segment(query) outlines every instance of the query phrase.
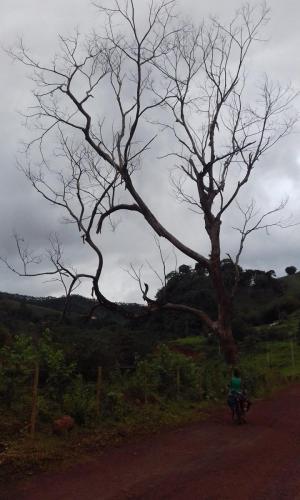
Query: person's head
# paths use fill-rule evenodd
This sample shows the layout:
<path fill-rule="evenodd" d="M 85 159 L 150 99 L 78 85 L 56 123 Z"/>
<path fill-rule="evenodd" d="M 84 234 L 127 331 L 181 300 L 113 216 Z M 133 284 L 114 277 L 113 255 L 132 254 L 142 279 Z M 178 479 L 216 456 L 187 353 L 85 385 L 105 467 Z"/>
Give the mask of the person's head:
<path fill-rule="evenodd" d="M 238 368 L 234 368 L 233 372 L 233 376 L 237 378 L 240 378 L 241 374 L 239 369 Z"/>

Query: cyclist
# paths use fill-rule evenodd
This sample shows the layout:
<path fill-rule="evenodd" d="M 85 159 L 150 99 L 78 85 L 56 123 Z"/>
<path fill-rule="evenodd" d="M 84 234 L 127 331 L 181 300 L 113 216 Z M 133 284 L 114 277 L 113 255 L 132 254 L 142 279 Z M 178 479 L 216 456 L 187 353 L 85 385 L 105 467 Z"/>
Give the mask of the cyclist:
<path fill-rule="evenodd" d="M 242 386 L 242 381 L 240 372 L 236 367 L 233 371 L 232 377 L 229 386 L 229 390 L 228 397 L 227 401 L 230 408 L 231 408 L 232 414 L 233 419 L 237 419 L 238 423 L 244 422 L 244 411 L 249 411 L 250 403 Z M 246 406 L 243 405 L 246 403 Z"/>
<path fill-rule="evenodd" d="M 229 388 L 230 392 L 235 393 L 241 394 L 242 390 L 242 382 L 241 375 L 239 369 L 235 368 L 233 371 L 232 377 L 231 379 Z"/>

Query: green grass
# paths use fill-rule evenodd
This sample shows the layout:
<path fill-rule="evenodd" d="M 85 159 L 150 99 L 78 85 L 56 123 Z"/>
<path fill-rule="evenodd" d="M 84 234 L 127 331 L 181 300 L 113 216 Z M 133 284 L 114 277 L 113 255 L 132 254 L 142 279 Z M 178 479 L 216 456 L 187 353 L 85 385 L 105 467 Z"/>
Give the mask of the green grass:
<path fill-rule="evenodd" d="M 287 341 L 269 341 L 261 342 L 258 347 L 260 351 L 255 354 L 254 360 L 252 355 L 245 353 L 244 357 L 249 363 L 249 361 L 255 366 L 264 367 L 267 369 L 277 369 L 284 376 L 300 376 L 300 345 L 292 340 Z"/>
<path fill-rule="evenodd" d="M 205 341 L 204 337 L 198 336 L 189 336 L 191 337 L 186 337 L 182 338 L 169 342 L 168 346 L 169 345 L 172 346 L 176 346 L 190 349 L 197 352 L 202 352 Z"/>

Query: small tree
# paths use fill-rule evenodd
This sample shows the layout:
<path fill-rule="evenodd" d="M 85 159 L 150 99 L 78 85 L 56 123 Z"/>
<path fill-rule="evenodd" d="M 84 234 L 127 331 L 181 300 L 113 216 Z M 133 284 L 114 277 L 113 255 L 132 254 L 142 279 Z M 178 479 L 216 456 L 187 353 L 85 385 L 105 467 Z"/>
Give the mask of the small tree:
<path fill-rule="evenodd" d="M 179 266 L 178 270 L 180 274 L 189 274 L 191 271 L 191 267 L 187 265 L 183 264 Z"/>
<path fill-rule="evenodd" d="M 39 375 L 40 367 L 46 375 L 46 386 L 48 394 L 56 401 L 62 403 L 63 395 L 66 388 L 70 383 L 74 375 L 75 365 L 72 363 L 67 363 L 63 352 L 53 340 L 50 332 L 46 330 L 40 334 L 29 335 L 25 334 L 15 336 L 8 345 L 0 348 L 0 401 L 10 408 L 15 404 L 20 404 L 29 392 L 28 389 L 29 380 L 33 379 L 31 426 L 34 432 L 38 406 L 38 393 Z"/>
<path fill-rule="evenodd" d="M 69 297 L 81 278 L 90 280 L 98 303 L 113 310 L 121 310 L 119 305 L 108 300 L 101 291 L 101 276 L 104 262 L 99 239 L 106 222 L 113 222 L 113 214 L 125 212 L 139 214 L 160 238 L 164 238 L 176 249 L 203 267 L 210 277 L 218 306 L 218 317 L 210 317 L 206 311 L 184 304 L 176 304 L 150 299 L 148 285 L 142 285 L 139 272 L 137 276 L 143 297 L 150 311 L 158 309 L 189 312 L 198 317 L 218 338 L 228 363 L 236 363 L 237 350 L 232 334 L 233 301 L 239 278 L 239 260 L 247 237 L 254 231 L 279 223 L 268 223 L 266 218 L 284 207 L 285 203 L 259 217 L 252 201 L 245 209 L 238 204 L 244 223 L 239 229 L 240 243 L 235 256 L 229 256 L 236 274 L 229 287 L 224 281 L 221 262 L 221 228 L 227 214 L 264 154 L 289 132 L 296 119 L 286 113 L 295 95 L 289 88 L 282 88 L 265 79 L 259 87 L 256 101 L 248 102 L 248 80 L 245 76 L 246 59 L 250 48 L 259 38 L 259 32 L 267 18 L 268 10 L 242 7 L 227 26 L 214 19 L 199 26 L 180 19 L 173 0 L 149 2 L 147 15 L 138 23 L 138 2 L 114 0 L 109 7 L 97 2 L 103 29 L 81 40 L 80 36 L 61 38 L 61 54 L 56 56 L 51 64 L 40 62 L 27 51 L 23 44 L 11 52 L 13 57 L 32 69 L 37 86 L 34 94 L 36 105 L 27 117 L 40 131 L 27 147 L 27 152 L 36 148 L 41 155 L 41 163 L 36 171 L 31 164 L 22 168 L 35 189 L 48 201 L 63 208 L 79 230 L 81 239 L 97 256 L 96 270 L 78 273 L 64 264 L 60 245 L 54 242 L 48 256 L 55 269 L 50 273 L 61 278 Z M 199 248 L 193 248 L 166 228 L 135 182 L 135 171 L 146 163 L 147 151 L 163 137 L 165 132 L 169 146 L 163 157 L 174 162 L 175 172 L 172 181 L 177 199 L 198 213 L 205 226 L 199 225 L 199 235 L 206 233 L 210 247 L 209 256 L 204 255 Z M 60 145 L 50 160 L 44 147 L 55 131 Z M 18 246 L 24 266 L 23 275 L 30 275 L 27 265 L 38 260 Z M 110 111 L 106 114 L 103 107 L 103 96 L 110 101 Z"/>
<path fill-rule="evenodd" d="M 295 266 L 289 266 L 285 268 L 285 273 L 286 271 L 287 275 L 292 275 L 296 273 L 297 269 Z"/>

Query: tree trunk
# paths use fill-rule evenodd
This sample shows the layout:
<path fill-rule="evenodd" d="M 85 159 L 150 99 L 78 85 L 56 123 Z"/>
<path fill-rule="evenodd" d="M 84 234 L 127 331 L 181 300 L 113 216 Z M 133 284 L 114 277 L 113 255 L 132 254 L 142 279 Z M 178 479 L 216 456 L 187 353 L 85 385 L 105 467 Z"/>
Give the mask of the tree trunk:
<path fill-rule="evenodd" d="M 219 337 L 220 342 L 221 350 L 224 356 L 226 362 L 230 365 L 235 365 L 238 360 L 238 351 L 236 343 L 233 337 L 232 330 L 233 305 L 231 298 L 227 294 L 225 290 L 223 290 L 223 295 L 219 296 L 218 317 L 218 329 L 217 333 Z"/>
<path fill-rule="evenodd" d="M 220 342 L 221 350 L 224 356 L 226 363 L 230 365 L 236 365 L 238 361 L 238 350 L 236 344 L 232 335 L 232 331 L 230 326 L 226 328 L 220 328 L 219 331 L 219 338 Z"/>
<path fill-rule="evenodd" d="M 210 238 L 211 244 L 210 269 L 210 275 L 215 292 L 218 305 L 218 318 L 216 332 L 220 341 L 221 350 L 224 356 L 226 362 L 230 365 L 236 365 L 238 358 L 238 350 L 232 334 L 232 317 L 233 309 L 232 298 L 228 293 L 224 284 L 221 268 L 220 249 L 220 228 L 221 224 L 220 220 L 214 218 L 211 216 L 206 218 L 206 228 Z"/>

